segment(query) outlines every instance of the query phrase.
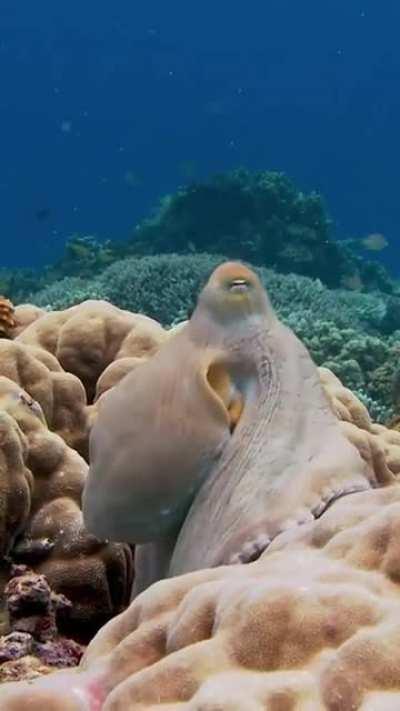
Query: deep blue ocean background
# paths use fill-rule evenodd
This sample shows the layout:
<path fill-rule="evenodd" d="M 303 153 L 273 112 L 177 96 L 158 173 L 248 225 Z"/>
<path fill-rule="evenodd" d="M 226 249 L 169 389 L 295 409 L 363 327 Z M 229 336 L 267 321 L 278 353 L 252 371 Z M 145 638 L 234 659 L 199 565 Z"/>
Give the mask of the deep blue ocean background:
<path fill-rule="evenodd" d="M 0 171 L 0 223 L 2 266 L 32 266 L 52 262 L 62 251 L 66 238 L 74 232 L 108 238 L 124 239 L 165 193 L 171 192 L 189 180 L 206 178 L 212 173 L 239 167 L 286 171 L 303 190 L 317 189 L 325 196 L 338 238 L 365 236 L 375 232 L 384 233 L 390 245 L 378 255 L 397 275 L 400 271 L 399 129 L 400 7 L 398 0 L 302 0 L 254 0 L 248 3 L 219 0 L 196 2 L 150 0 L 140 3 L 132 0 L 71 2 L 0 0 Z"/>

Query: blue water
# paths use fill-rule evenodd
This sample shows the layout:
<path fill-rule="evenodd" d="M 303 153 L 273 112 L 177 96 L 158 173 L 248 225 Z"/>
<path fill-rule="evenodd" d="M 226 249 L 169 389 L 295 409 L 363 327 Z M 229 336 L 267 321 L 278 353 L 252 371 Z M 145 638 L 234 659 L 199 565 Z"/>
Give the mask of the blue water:
<path fill-rule="evenodd" d="M 2 266 L 37 265 L 52 261 L 61 251 L 66 237 L 75 232 L 110 238 L 126 238 L 162 195 L 191 179 L 205 178 L 212 172 L 243 166 L 253 169 L 285 170 L 303 189 L 317 188 L 325 195 L 338 237 L 383 233 L 391 244 L 377 256 L 400 273 L 399 127 L 400 7 L 398 0 L 301 0 L 252 0 L 246 3 L 233 0 L 204 0 L 200 3 L 177 0 L 56 1 L 24 2 L 0 0 L 0 223 Z"/>

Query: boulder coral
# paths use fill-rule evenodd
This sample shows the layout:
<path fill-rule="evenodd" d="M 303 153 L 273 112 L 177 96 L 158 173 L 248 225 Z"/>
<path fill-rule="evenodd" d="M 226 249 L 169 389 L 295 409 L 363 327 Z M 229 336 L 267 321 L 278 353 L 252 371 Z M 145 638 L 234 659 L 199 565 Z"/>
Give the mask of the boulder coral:
<path fill-rule="evenodd" d="M 0 439 L 1 447 L 0 470 L 1 513 L 0 522 L 0 556 L 2 560 L 8 554 L 18 535 L 22 533 L 27 523 L 30 511 L 30 503 L 33 484 L 33 475 L 26 465 L 27 451 L 27 441 L 14 419 L 6 412 L 0 411 Z"/>
<path fill-rule="evenodd" d="M 308 711 L 390 711 L 400 706 L 400 557 L 399 534 L 400 498 L 400 433 L 373 423 L 365 407 L 327 369 L 317 369 L 303 345 L 277 318 L 255 273 L 240 264 L 224 264 L 212 274 L 188 323 L 167 336 L 150 352 L 129 352 L 108 362 L 90 388 L 98 397 L 91 414 L 90 476 L 85 473 L 84 520 L 91 534 L 139 543 L 135 550 L 136 582 L 131 605 L 101 629 L 89 645 L 77 669 L 53 673 L 30 683 L 4 684 L 0 690 L 0 710 L 115 711 L 154 709 Z M 31 486 L 47 474 L 42 463 L 31 471 L 29 455 L 35 437 L 42 436 L 44 422 L 8 392 L 17 386 L 5 381 L 2 409 L 24 441 Z M 45 498 L 53 473 L 40 494 Z"/>
<path fill-rule="evenodd" d="M 229 711 L 291 709 L 342 711 L 389 711 L 398 707 L 400 670 L 399 637 L 400 601 L 398 583 L 400 490 L 397 486 L 364 492 L 337 501 L 319 520 L 286 533 L 257 562 L 199 571 L 158 583 L 135 600 L 127 611 L 104 627 L 89 647 L 77 672 L 56 674 L 28 687 L 21 685 L 4 688 L 4 711 L 17 711 L 19 703 L 31 711 L 47 707 L 59 711 L 101 710 L 114 711 L 157 709 L 221 709 Z"/>
<path fill-rule="evenodd" d="M 12 341 L 0 340 L 0 376 L 6 377 L 21 386 L 40 407 L 49 429 L 61 436 L 69 446 L 80 452 L 83 456 L 87 456 L 88 426 L 87 402 L 84 387 L 78 378 L 71 373 L 65 372 L 57 360 L 55 356 L 38 346 L 25 344 L 16 339 Z"/>
<path fill-rule="evenodd" d="M 89 431 L 96 414 L 96 407 L 88 405 L 87 392 L 108 389 L 114 383 L 113 368 L 119 374 L 127 361 L 130 366 L 154 351 L 167 337 L 166 331 L 156 322 L 142 315 L 125 312 L 105 302 L 90 302 L 65 312 L 49 312 L 28 304 L 15 308 L 16 324 L 9 338 L 0 340 L 0 482 L 2 503 L 0 513 L 0 551 L 1 559 L 0 592 L 4 587 L 10 561 L 23 562 L 33 567 L 37 573 L 44 574 L 55 591 L 67 595 L 73 603 L 71 623 L 91 630 L 122 609 L 129 599 L 133 571 L 131 550 L 126 544 L 103 542 L 86 531 L 82 520 L 81 497 L 87 469 Z"/>
<path fill-rule="evenodd" d="M 17 338 L 16 342 L 36 346 L 53 355 L 64 370 L 77 376 L 85 388 L 89 402 L 93 400 L 97 381 L 104 369 L 116 359 L 131 356 L 137 357 L 152 354 L 166 338 L 165 331 L 159 323 L 143 315 L 122 310 L 105 301 L 89 300 L 62 311 L 48 312 L 25 329 Z"/>
<path fill-rule="evenodd" d="M 14 316 L 15 324 L 12 331 L 12 337 L 15 338 L 32 323 L 46 313 L 45 309 L 30 303 L 26 304 L 18 304 L 14 310 Z"/>
<path fill-rule="evenodd" d="M 71 619 L 83 623 L 106 619 L 122 609 L 128 598 L 131 579 L 131 558 L 129 548 L 121 544 L 113 545 L 101 542 L 85 530 L 81 512 L 81 495 L 88 467 L 83 458 L 58 435 L 47 428 L 41 407 L 18 384 L 0 375 L 0 410 L 4 432 L 2 439 L 3 466 L 1 472 L 2 487 L 8 494 L 3 500 L 1 522 L 3 554 L 34 567 L 36 572 L 44 574 L 55 592 L 66 594 L 73 604 Z M 22 483 L 15 481 L 18 475 Z"/>

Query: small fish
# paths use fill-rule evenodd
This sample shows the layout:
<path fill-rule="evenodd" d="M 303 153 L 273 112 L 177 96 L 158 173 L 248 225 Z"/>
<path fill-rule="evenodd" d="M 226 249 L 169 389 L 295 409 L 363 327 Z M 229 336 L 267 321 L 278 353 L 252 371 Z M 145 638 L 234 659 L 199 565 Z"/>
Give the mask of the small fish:
<path fill-rule="evenodd" d="M 63 120 L 60 125 L 60 128 L 63 133 L 70 133 L 72 129 L 72 122 L 69 120 Z"/>
<path fill-rule="evenodd" d="M 140 187 L 142 183 L 141 178 L 134 172 L 130 170 L 129 170 L 125 172 L 124 177 L 124 181 L 129 187 L 133 188 Z"/>
<path fill-rule="evenodd" d="M 35 216 L 36 218 L 39 222 L 47 220 L 51 215 L 51 210 L 48 208 L 41 208 L 35 211 Z"/>
<path fill-rule="evenodd" d="M 388 246 L 388 241 L 383 234 L 379 233 L 372 233 L 360 240 L 362 246 L 366 249 L 372 251 L 380 251 Z"/>

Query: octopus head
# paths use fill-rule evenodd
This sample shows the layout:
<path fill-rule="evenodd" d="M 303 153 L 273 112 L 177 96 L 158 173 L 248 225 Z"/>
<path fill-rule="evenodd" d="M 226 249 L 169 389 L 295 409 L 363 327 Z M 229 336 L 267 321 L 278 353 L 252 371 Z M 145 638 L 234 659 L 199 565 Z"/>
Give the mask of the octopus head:
<path fill-rule="evenodd" d="M 260 316 L 264 318 L 273 311 L 265 290 L 258 276 L 241 262 L 225 262 L 214 270 L 199 297 L 197 309 L 204 310 L 209 318 L 219 325 L 228 325 L 239 320 Z"/>

